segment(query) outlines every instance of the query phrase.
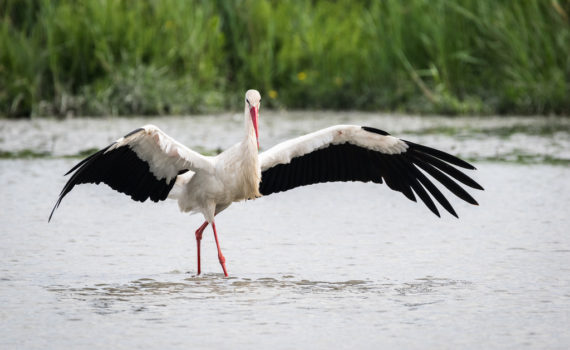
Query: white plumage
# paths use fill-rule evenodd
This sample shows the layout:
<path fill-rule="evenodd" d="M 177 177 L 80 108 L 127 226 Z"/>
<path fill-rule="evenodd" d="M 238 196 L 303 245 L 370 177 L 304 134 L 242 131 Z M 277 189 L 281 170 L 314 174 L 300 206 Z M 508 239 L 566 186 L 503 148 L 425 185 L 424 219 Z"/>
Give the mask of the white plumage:
<path fill-rule="evenodd" d="M 165 179 L 169 182 L 178 175 L 178 172 L 184 169 L 188 169 L 192 171 L 200 171 L 210 173 L 214 172 L 212 157 L 207 157 L 193 151 L 170 137 L 154 125 L 145 125 L 140 130 L 126 137 L 118 139 L 105 153 L 110 152 L 121 147 L 130 147 L 137 155 L 140 159 L 149 165 L 149 169 L 157 179 Z"/>
<path fill-rule="evenodd" d="M 416 195 L 439 217 L 439 212 L 432 197 L 450 213 L 457 216 L 454 210 L 445 197 L 426 175 L 430 176 L 460 198 L 472 204 L 478 204 L 456 181 L 473 188 L 482 189 L 480 185 L 455 167 L 474 169 L 469 163 L 444 152 L 394 137 L 381 130 L 353 125 L 337 125 L 281 143 L 258 156 L 258 118 L 261 96 L 256 90 L 247 90 L 245 97 L 245 133 L 243 141 L 214 157 L 204 156 L 179 143 L 155 126 L 147 125 L 130 133 L 103 149 L 80 162 L 65 175 L 73 174 L 63 189 L 50 215 L 50 219 L 62 200 L 77 184 L 102 182 L 138 201 L 152 200 L 159 201 L 168 198 L 177 200 L 181 211 L 201 213 L 206 221 L 196 232 L 198 256 L 198 274 L 200 274 L 200 244 L 203 232 L 208 224 L 212 224 L 218 250 L 219 259 L 226 276 L 225 259 L 221 252 L 214 220 L 215 216 L 234 202 L 259 197 L 305 185 L 333 181 L 357 181 L 381 183 L 385 182 L 391 189 L 402 192 L 407 198 L 416 201 Z"/>
<path fill-rule="evenodd" d="M 397 154 L 405 152 L 408 147 L 406 143 L 399 139 L 392 136 L 381 135 L 365 131 L 361 126 L 351 125 L 336 125 L 296 138 L 281 143 L 275 146 L 259 155 L 262 171 L 272 167 L 278 164 L 287 164 L 294 158 L 331 146 L 350 142 L 351 144 L 386 154 Z"/>

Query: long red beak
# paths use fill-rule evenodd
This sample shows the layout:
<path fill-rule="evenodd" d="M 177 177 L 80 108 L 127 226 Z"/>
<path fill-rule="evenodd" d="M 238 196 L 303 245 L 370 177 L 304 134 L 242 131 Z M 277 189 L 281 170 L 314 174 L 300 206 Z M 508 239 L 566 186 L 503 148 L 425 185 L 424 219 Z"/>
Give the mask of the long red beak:
<path fill-rule="evenodd" d="M 254 107 L 253 106 L 250 110 L 250 113 L 255 131 L 258 149 L 259 149 L 259 143 L 258 124 L 258 108 Z"/>

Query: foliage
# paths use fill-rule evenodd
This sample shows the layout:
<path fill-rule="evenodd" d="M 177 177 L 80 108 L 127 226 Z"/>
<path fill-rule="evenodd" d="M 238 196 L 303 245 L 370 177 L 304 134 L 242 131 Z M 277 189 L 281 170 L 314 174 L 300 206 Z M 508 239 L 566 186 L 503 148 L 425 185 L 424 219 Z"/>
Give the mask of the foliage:
<path fill-rule="evenodd" d="M 189 1 L 167 0 L 0 0 L 0 113 L 12 117 L 40 115 L 87 115 L 182 114 L 226 109 L 240 105 L 243 92 L 250 87 L 261 90 L 266 106 L 281 108 L 376 109 L 436 113 L 570 113 L 570 28 L 569 23 L 570 1 L 419 0 L 401 1 L 340 0 L 336 1 L 284 0 Z"/>

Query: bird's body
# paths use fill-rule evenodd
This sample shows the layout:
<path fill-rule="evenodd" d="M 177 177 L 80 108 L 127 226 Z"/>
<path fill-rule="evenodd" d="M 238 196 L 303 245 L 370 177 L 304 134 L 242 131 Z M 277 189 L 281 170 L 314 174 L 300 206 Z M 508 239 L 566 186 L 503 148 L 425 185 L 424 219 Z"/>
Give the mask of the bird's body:
<path fill-rule="evenodd" d="M 190 172 L 179 175 L 168 198 L 177 199 L 180 210 L 184 212 L 201 212 L 207 221 L 213 221 L 214 216 L 229 206 L 233 202 L 260 197 L 259 184 L 261 177 L 256 140 L 255 135 L 248 132 L 244 140 L 216 156 L 207 159 L 211 164 L 211 172 L 207 171 Z"/>
<path fill-rule="evenodd" d="M 469 163 L 444 152 L 394 137 L 381 130 L 353 125 L 338 125 L 283 142 L 258 155 L 258 116 L 261 97 L 257 90 L 247 90 L 245 98 L 244 139 L 215 157 L 207 157 L 193 151 L 174 140 L 155 126 L 148 125 L 133 131 L 110 145 L 80 162 L 67 173 L 74 173 L 63 189 L 49 219 L 64 198 L 76 184 L 102 182 L 138 201 L 152 200 L 159 201 L 168 198 L 177 200 L 181 212 L 201 213 L 206 221 L 196 232 L 198 259 L 198 275 L 200 271 L 200 243 L 204 229 L 211 223 L 215 235 L 219 259 L 226 276 L 225 259 L 222 255 L 214 221 L 215 216 L 235 202 L 271 194 L 310 184 L 337 181 L 385 182 L 391 189 L 402 192 L 408 199 L 416 201 L 416 194 L 433 213 L 440 216 L 432 197 L 453 215 L 457 216 L 451 204 L 426 175 L 438 181 L 460 198 L 472 204 L 478 204 L 456 181 L 473 188 L 482 189 L 475 181 L 453 166 L 474 169 Z"/>

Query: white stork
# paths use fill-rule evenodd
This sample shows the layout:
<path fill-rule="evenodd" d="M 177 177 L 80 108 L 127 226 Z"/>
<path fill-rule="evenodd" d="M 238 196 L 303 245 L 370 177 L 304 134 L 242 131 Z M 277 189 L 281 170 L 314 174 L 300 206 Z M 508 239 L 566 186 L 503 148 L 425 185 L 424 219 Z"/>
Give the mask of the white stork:
<path fill-rule="evenodd" d="M 219 258 L 224 274 L 228 276 L 216 229 L 214 218 L 233 202 L 256 198 L 310 184 L 337 181 L 385 182 L 390 189 L 401 192 L 412 201 L 418 196 L 435 215 L 440 215 L 430 195 L 453 216 L 457 217 L 455 210 L 441 192 L 425 175 L 428 174 L 460 198 L 471 204 L 478 204 L 456 181 L 473 188 L 483 190 L 479 184 L 452 165 L 475 170 L 472 165 L 445 152 L 394 137 L 384 131 L 370 127 L 351 125 L 337 125 L 280 143 L 259 155 L 258 120 L 261 97 L 257 90 L 248 90 L 245 95 L 245 133 L 243 141 L 216 156 L 204 156 L 184 146 L 153 125 L 147 125 L 133 131 L 75 165 L 66 175 L 73 174 L 62 190 L 48 220 L 65 196 L 78 184 L 102 182 L 140 202 L 150 199 L 156 202 L 169 198 L 177 200 L 181 212 L 201 213 L 206 220 L 195 233 L 197 244 L 197 274 L 201 273 L 200 258 L 200 243 L 204 229 L 211 223 L 213 230 Z"/>

